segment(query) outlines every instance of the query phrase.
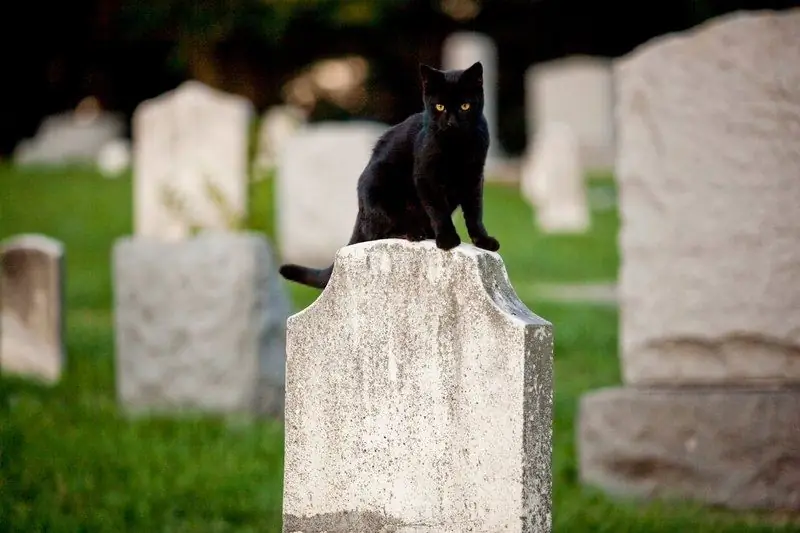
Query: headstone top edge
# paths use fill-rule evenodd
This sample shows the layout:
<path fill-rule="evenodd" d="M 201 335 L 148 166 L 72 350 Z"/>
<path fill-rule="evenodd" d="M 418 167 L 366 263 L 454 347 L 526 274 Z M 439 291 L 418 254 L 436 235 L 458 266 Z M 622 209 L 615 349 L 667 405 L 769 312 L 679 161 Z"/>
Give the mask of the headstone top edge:
<path fill-rule="evenodd" d="M 11 236 L 0 242 L 0 253 L 3 253 L 19 249 L 34 249 L 42 251 L 50 255 L 57 256 L 63 256 L 65 247 L 63 242 L 47 235 L 39 233 L 24 233 Z"/>
<path fill-rule="evenodd" d="M 189 79 L 169 90 L 141 102 L 134 111 L 134 116 L 149 115 L 153 109 L 159 109 L 164 105 L 175 101 L 179 101 L 189 95 L 198 95 L 207 100 L 230 107 L 246 106 L 249 114 L 253 114 L 255 109 L 253 104 L 247 97 L 210 86 L 196 79 Z"/>
<path fill-rule="evenodd" d="M 130 245 L 143 244 L 154 246 L 172 247 L 181 244 L 185 245 L 216 240 L 258 241 L 270 245 L 270 240 L 266 235 L 260 232 L 252 230 L 236 230 L 234 231 L 210 228 L 202 230 L 195 234 L 179 239 L 169 239 L 146 235 L 126 235 L 118 237 L 114 243 L 114 247 Z"/>
<path fill-rule="evenodd" d="M 770 9 L 748 10 L 741 9 L 714 17 L 686 30 L 670 32 L 653 38 L 640 44 L 627 53 L 613 60 L 613 67 L 615 74 L 628 69 L 631 64 L 645 63 L 649 62 L 654 54 L 660 54 L 667 48 L 678 49 L 687 45 L 699 37 L 712 38 L 725 32 L 731 31 L 732 26 L 760 24 L 775 17 L 797 19 L 797 23 L 800 24 L 800 7 L 780 10 Z"/>
<path fill-rule="evenodd" d="M 420 260 L 428 260 L 437 255 L 443 256 L 447 254 L 450 260 L 465 261 L 471 264 L 474 276 L 472 280 L 464 283 L 473 283 L 484 296 L 487 304 L 492 305 L 509 320 L 522 327 L 552 327 L 551 323 L 535 314 L 519 299 L 511 284 L 502 258 L 499 253 L 481 249 L 471 244 L 463 243 L 449 251 L 439 250 L 433 240 L 414 242 L 399 238 L 370 241 L 342 247 L 337 251 L 334 261 L 334 271 L 328 286 L 309 306 L 289 317 L 290 322 L 312 313 L 317 304 L 327 298 L 328 288 L 337 283 L 337 273 L 336 266 L 359 260 L 369 254 L 385 254 L 397 249 L 414 250 L 420 252 Z"/>

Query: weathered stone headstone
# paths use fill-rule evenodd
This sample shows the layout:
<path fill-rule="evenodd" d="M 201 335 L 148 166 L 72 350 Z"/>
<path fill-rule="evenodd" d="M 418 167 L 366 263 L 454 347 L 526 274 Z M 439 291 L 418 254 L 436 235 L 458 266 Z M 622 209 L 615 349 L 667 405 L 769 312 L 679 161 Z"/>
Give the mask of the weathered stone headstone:
<path fill-rule="evenodd" d="M 165 94 L 140 104 L 133 117 L 134 175 L 134 229 L 137 236 L 176 240 L 186 238 L 195 229 L 229 229 L 237 227 L 246 214 L 247 192 L 248 126 L 253 107 L 246 98 L 216 90 L 192 80 Z"/>
<path fill-rule="evenodd" d="M 343 247 L 337 254 L 332 279 L 319 298 L 308 308 L 289 318 L 287 328 L 287 377 L 283 532 L 472 531 L 551 532 L 552 325 L 530 312 L 516 296 L 499 255 L 465 244 L 445 253 L 429 241 L 419 243 L 390 239 Z"/>
<path fill-rule="evenodd" d="M 581 166 L 578 140 L 569 125 L 562 123 L 549 123 L 542 128 L 532 149 L 528 152 L 522 173 L 521 188 L 523 195 L 535 208 L 537 226 L 545 233 L 582 233 L 589 229 L 591 220 L 584 176 Z"/>
<path fill-rule="evenodd" d="M 375 143 L 389 127 L 378 122 L 354 121 L 314 123 L 300 128 L 285 144 L 278 163 L 276 194 L 278 243 L 283 261 L 319 267 L 330 265 L 337 250 L 349 242 L 358 209 L 356 185 L 371 156 Z"/>
<path fill-rule="evenodd" d="M 12 237 L 0 243 L 0 366 L 4 373 L 24 375 L 47 383 L 56 382 L 60 378 L 66 357 L 64 343 L 64 299 L 63 288 L 65 272 L 64 261 L 64 249 L 62 243 L 46 236 L 32 234 Z"/>
<path fill-rule="evenodd" d="M 572 56 L 534 65 L 526 73 L 526 116 L 527 130 L 531 140 L 535 139 L 545 126 L 556 121 L 570 126 L 578 138 L 582 170 L 609 169 L 613 167 L 614 145 L 613 79 L 610 59 L 582 56 Z"/>
<path fill-rule="evenodd" d="M 800 509 L 800 240 L 800 39 L 800 8 L 781 12 L 744 12 L 720 17 L 681 35 L 660 38 L 637 49 L 616 64 L 619 143 L 617 165 L 621 213 L 621 358 L 625 387 L 597 391 L 582 398 L 580 420 L 580 470 L 584 480 L 621 495 L 678 496 L 735 508 Z"/>
<path fill-rule="evenodd" d="M 121 239 L 115 244 L 113 256 L 115 311 L 117 391 L 119 400 L 128 411 L 168 411 L 191 410 L 219 412 L 251 412 L 282 416 L 285 366 L 285 323 L 290 311 L 290 303 L 282 286 L 275 262 L 266 240 L 260 234 L 207 231 L 181 242 L 166 242 L 152 238 Z"/>
<path fill-rule="evenodd" d="M 456 32 L 447 37 L 444 43 L 442 54 L 442 69 L 465 69 L 479 60 L 483 67 L 484 113 L 490 132 L 490 145 L 485 169 L 486 181 L 517 181 L 519 177 L 519 170 L 514 163 L 510 161 L 499 140 L 498 131 L 497 63 L 498 63 L 496 46 L 490 37 L 476 32 Z"/>
<path fill-rule="evenodd" d="M 271 108 L 265 113 L 261 121 L 258 139 L 258 148 L 255 161 L 256 167 L 262 171 L 269 170 L 274 168 L 287 140 L 302 126 L 306 123 L 305 113 L 298 107 L 291 105 L 279 105 Z"/>

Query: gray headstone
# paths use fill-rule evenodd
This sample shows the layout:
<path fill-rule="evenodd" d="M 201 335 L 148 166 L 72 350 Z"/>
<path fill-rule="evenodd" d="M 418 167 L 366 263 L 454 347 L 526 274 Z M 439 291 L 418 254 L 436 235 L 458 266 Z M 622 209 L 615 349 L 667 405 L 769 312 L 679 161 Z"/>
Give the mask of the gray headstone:
<path fill-rule="evenodd" d="M 332 280 L 313 305 L 289 318 L 287 329 L 287 384 L 283 531 L 373 532 L 378 531 L 498 531 L 540 533 L 551 531 L 552 369 L 553 343 L 551 324 L 530 312 L 515 295 L 500 255 L 463 244 L 448 252 L 437 249 L 431 240 L 419 243 L 390 239 L 344 247 L 337 253 Z"/>
<path fill-rule="evenodd" d="M 0 243 L 0 364 L 3 372 L 22 375 L 49 383 L 56 382 L 60 378 L 65 361 L 64 332 L 64 248 L 61 242 L 45 236 L 32 234 L 15 236 Z"/>
<path fill-rule="evenodd" d="M 624 497 L 685 498 L 738 509 L 800 509 L 800 300 L 800 39 L 800 9 L 782 11 L 740 12 L 716 18 L 682 34 L 662 37 L 637 49 L 616 64 L 618 137 L 617 170 L 621 215 L 620 250 L 621 360 L 625 387 L 589 393 L 582 399 L 578 425 L 580 470 L 583 481 Z"/>
<path fill-rule="evenodd" d="M 285 323 L 290 311 L 290 304 L 266 240 L 260 234 L 207 231 L 187 240 L 174 243 L 144 238 L 122 239 L 116 243 L 113 254 L 117 389 L 119 401 L 130 411 L 175 411 L 184 410 L 263 413 L 274 416 L 282 416 L 285 366 Z"/>

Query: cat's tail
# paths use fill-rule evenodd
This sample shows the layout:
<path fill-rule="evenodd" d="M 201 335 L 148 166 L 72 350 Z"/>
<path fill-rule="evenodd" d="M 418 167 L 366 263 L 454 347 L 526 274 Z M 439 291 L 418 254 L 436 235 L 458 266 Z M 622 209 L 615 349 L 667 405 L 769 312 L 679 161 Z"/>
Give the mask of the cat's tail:
<path fill-rule="evenodd" d="M 333 270 L 333 265 L 326 268 L 321 269 L 306 267 L 294 264 L 285 264 L 280 267 L 279 272 L 285 279 L 319 289 L 324 289 L 327 285 L 331 277 Z M 349 245 L 355 244 L 363 240 L 358 219 L 357 220 L 348 244 Z"/>
<path fill-rule="evenodd" d="M 282 276 L 288 280 L 319 289 L 324 289 L 327 285 L 333 272 L 333 265 L 326 268 L 320 269 L 306 267 L 294 264 L 285 264 L 280 267 L 279 272 Z"/>

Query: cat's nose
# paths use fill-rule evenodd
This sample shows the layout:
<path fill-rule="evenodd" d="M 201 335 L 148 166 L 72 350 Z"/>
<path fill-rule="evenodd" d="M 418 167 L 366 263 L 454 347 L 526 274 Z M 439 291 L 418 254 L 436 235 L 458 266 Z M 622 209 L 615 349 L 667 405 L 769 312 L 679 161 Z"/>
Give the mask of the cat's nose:
<path fill-rule="evenodd" d="M 447 123 L 448 127 L 454 127 L 458 125 L 457 120 L 454 116 L 450 116 L 448 119 Z"/>

